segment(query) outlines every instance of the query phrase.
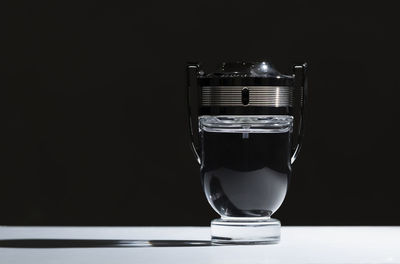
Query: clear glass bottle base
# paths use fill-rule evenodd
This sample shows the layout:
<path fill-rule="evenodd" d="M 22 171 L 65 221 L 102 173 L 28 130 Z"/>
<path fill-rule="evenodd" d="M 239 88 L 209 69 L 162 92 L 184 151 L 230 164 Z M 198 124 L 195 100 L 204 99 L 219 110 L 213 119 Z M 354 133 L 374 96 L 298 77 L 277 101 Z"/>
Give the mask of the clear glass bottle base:
<path fill-rule="evenodd" d="M 216 219 L 211 222 L 211 235 L 213 244 L 275 244 L 280 242 L 280 235 L 281 225 L 279 220 L 271 218 L 249 219 L 250 218 L 242 219 L 230 218 L 224 219 Z"/>

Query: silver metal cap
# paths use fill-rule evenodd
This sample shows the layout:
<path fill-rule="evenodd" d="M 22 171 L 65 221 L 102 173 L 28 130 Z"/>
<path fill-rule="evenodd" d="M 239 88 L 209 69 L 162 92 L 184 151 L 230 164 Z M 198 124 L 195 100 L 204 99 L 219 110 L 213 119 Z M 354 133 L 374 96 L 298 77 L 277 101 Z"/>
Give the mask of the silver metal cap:
<path fill-rule="evenodd" d="M 293 103 L 293 87 L 289 86 L 203 86 L 201 89 L 201 106 L 251 106 L 274 107 L 291 107 Z"/>

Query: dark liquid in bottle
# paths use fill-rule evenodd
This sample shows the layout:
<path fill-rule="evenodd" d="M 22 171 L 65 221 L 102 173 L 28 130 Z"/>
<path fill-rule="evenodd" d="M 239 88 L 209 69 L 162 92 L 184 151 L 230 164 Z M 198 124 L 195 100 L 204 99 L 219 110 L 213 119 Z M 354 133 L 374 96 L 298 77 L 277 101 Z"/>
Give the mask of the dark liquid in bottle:
<path fill-rule="evenodd" d="M 276 211 L 284 200 L 291 171 L 290 160 L 290 133 L 227 133 L 202 131 L 202 159 L 201 174 L 203 187 L 208 200 L 215 210 L 222 215 L 234 217 L 260 217 L 269 216 Z"/>

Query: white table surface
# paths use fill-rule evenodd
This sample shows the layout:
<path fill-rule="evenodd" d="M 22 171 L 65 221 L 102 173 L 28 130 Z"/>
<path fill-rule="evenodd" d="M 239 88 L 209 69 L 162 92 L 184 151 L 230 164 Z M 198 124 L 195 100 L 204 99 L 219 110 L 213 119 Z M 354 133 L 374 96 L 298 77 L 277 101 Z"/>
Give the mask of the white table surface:
<path fill-rule="evenodd" d="M 281 243 L 274 245 L 246 246 L 212 246 L 190 247 L 157 247 L 91 248 L 0 248 L 0 264 L 27 263 L 31 264 L 62 263 L 105 263 L 109 264 L 114 263 L 172 263 L 176 264 L 215 263 L 292 263 L 363 263 L 400 263 L 400 227 L 282 227 Z M 210 231 L 208 227 L 0 227 L 0 240 L 11 239 L 110 239 L 161 240 L 210 240 Z"/>

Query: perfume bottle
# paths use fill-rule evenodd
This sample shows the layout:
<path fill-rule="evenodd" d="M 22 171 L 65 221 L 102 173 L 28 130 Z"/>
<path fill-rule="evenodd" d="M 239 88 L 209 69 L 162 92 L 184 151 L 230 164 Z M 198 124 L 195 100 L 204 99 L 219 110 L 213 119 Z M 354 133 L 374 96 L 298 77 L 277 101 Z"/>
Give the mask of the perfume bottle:
<path fill-rule="evenodd" d="M 187 91 L 189 127 L 192 142 L 191 147 L 200 166 L 201 181 L 205 195 L 211 206 L 222 218 L 211 221 L 211 232 L 212 242 L 216 244 L 263 244 L 280 242 L 280 221 L 271 217 L 284 201 L 292 171 L 291 167 L 301 148 L 304 129 L 304 107 L 307 91 L 306 64 L 295 66 L 293 74 L 289 75 L 280 74 L 269 62 L 234 62 L 232 63 L 223 63 L 216 72 L 205 73 L 199 63 L 189 63 L 187 67 Z"/>

